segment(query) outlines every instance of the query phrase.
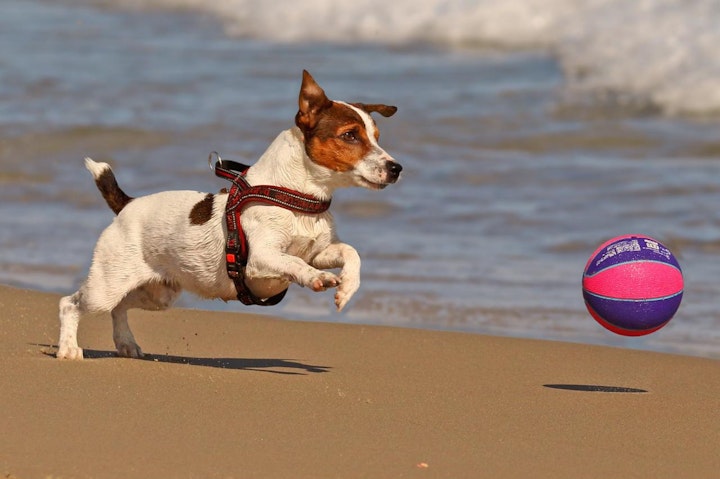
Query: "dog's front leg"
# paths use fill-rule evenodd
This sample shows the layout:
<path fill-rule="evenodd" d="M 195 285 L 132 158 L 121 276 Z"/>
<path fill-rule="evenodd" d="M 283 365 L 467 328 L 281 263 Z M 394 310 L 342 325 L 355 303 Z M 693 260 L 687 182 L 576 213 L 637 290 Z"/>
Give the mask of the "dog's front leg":
<path fill-rule="evenodd" d="M 336 287 L 340 284 L 340 279 L 333 273 L 319 270 L 311 266 L 300 258 L 272 249 L 267 250 L 257 248 L 253 250 L 251 246 L 251 252 L 245 272 L 247 280 L 278 277 L 286 278 L 288 280 L 309 288 L 316 292 L 323 291 L 329 288 Z"/>
<path fill-rule="evenodd" d="M 337 289 L 335 296 L 335 303 L 338 311 L 342 310 L 354 294 L 358 289 L 360 284 L 360 267 L 361 263 L 359 255 L 353 247 L 347 244 L 341 243 L 333 243 L 318 254 L 312 261 L 312 265 L 319 269 L 325 269 L 342 268 L 340 275 L 340 284 Z"/>

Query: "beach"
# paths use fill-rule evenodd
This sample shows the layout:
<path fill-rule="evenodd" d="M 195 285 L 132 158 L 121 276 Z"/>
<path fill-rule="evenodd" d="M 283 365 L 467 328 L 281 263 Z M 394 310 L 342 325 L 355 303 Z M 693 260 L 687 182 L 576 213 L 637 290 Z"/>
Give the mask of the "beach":
<path fill-rule="evenodd" d="M 258 2 L 247 0 L 5 0 L 0 23 L 0 479 L 211 478 L 716 478 L 720 469 L 720 316 L 718 312 L 720 129 L 720 4 L 715 0 L 592 1 L 554 0 L 461 1 L 449 0 L 364 0 L 350 9 L 328 0 Z M 362 286 L 341 314 L 334 310 L 331 291 L 319 294 L 293 284 L 280 306 L 258 309 L 185 295 L 167 312 L 130 311 L 130 324 L 147 358 L 132 360 L 115 357 L 109 316 L 83 318 L 78 335 L 85 361 L 57 361 L 58 300 L 84 282 L 97 238 L 114 218 L 82 163 L 85 156 L 111 164 L 121 187 L 133 197 L 171 190 L 214 192 L 228 185 L 208 169 L 209 152 L 252 165 L 279 133 L 294 125 L 302 71 L 308 70 L 332 100 L 397 105 L 393 118 L 377 118 L 380 145 L 404 166 L 401 179 L 381 192 L 352 187 L 335 192 L 331 209 L 340 239 L 356 248 L 362 259 Z M 649 235 L 669 247 L 681 266 L 684 279 L 683 301 L 673 320 L 657 333 L 628 339 L 605 330 L 588 315 L 581 292 L 582 270 L 593 250 L 610 238 L 627 234 Z"/>
<path fill-rule="evenodd" d="M 720 382 L 716 360 L 600 346 L 382 326 L 297 321 L 251 314 L 178 309 L 160 313 L 133 311 L 129 320 L 148 359 L 134 360 L 114 357 L 109 317 L 87 317 L 81 322 L 79 338 L 87 359 L 80 361 L 58 361 L 53 356 L 57 338 L 57 294 L 0 286 L 0 398 L 3 414 L 3 431 L 0 435 L 0 476 L 8 479 L 165 477 L 182 478 L 476 478 L 715 477 L 720 469 L 720 417 L 717 413 Z"/>

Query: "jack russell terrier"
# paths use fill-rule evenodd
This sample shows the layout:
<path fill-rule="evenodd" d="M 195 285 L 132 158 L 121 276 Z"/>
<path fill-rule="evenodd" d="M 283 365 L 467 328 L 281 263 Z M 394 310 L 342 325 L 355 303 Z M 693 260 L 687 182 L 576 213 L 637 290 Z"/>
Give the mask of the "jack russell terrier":
<path fill-rule="evenodd" d="M 136 198 L 126 195 L 118 185 L 109 165 L 86 158 L 85 162 L 105 200 L 117 216 L 99 237 L 87 278 L 78 291 L 61 299 L 59 305 L 60 333 L 57 355 L 58 359 L 82 359 L 83 353 L 77 342 L 78 322 L 84 313 L 111 312 L 114 340 L 119 356 L 138 358 L 144 356 L 128 325 L 127 310 L 134 308 L 161 310 L 169 308 L 184 289 L 204 298 L 240 299 L 247 304 L 276 304 L 269 299 L 281 297 L 291 282 L 318 291 L 336 287 L 335 302 L 338 311 L 343 309 L 360 286 L 360 257 L 353 247 L 338 240 L 331 214 L 326 210 L 335 188 L 355 186 L 378 190 L 398 181 L 402 167 L 378 144 L 379 132 L 370 113 L 376 112 L 387 118 L 396 112 L 397 107 L 380 104 L 349 103 L 330 100 L 308 72 L 304 70 L 294 127 L 280 133 L 256 163 L 240 173 L 234 174 L 223 159 L 218 161 L 215 173 L 233 181 L 231 191 L 212 194 L 190 191 L 167 191 Z M 241 202 L 233 198 L 234 192 L 246 193 Z M 339 268 L 339 275 L 325 270 Z M 239 237 L 243 252 L 237 247 Z"/>

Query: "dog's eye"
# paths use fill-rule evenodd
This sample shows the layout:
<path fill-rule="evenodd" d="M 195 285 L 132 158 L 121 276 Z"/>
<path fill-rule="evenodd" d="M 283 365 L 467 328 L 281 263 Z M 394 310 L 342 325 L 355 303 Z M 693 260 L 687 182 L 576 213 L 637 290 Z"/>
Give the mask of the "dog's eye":
<path fill-rule="evenodd" d="M 340 135 L 340 138 L 344 141 L 350 143 L 354 143 L 358 141 L 358 139 L 355 131 L 354 130 L 350 130 L 345 132 Z"/>

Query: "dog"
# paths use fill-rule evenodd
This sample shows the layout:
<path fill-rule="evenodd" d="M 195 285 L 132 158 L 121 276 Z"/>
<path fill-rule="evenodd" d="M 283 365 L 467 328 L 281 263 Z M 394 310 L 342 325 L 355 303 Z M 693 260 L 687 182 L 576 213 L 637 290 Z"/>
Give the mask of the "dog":
<path fill-rule="evenodd" d="M 236 299 L 239 291 L 227 271 L 225 250 L 228 231 L 226 221 L 227 191 L 213 194 L 190 191 L 166 191 L 132 199 L 120 188 L 109 165 L 86 158 L 85 163 L 108 205 L 117 215 L 98 239 L 87 278 L 76 293 L 62 298 L 59 303 L 60 334 L 57 359 L 83 359 L 83 351 L 76 340 L 80 317 L 87 313 L 111 312 L 114 342 L 120 357 L 140 358 L 144 355 L 127 323 L 128 309 L 164 310 L 170 308 L 183 289 L 207 299 L 219 298 L 226 301 Z M 378 191 L 399 180 L 402 166 L 378 144 L 379 131 L 370 113 L 390 117 L 398 110 L 395 106 L 332 101 L 308 72 L 304 70 L 294 126 L 280 133 L 257 162 L 246 171 L 245 178 L 250 185 L 274 185 L 327 201 L 336 189 L 356 186 Z M 317 292 L 335 288 L 334 302 L 339 312 L 345 307 L 360 286 L 360 257 L 352 246 L 339 241 L 331 213 L 306 214 L 267 204 L 251 203 L 242 210 L 240 221 L 249 249 L 244 274 L 244 286 L 259 299 L 272 297 L 295 283 Z M 338 274 L 328 271 L 339 268 Z"/>

